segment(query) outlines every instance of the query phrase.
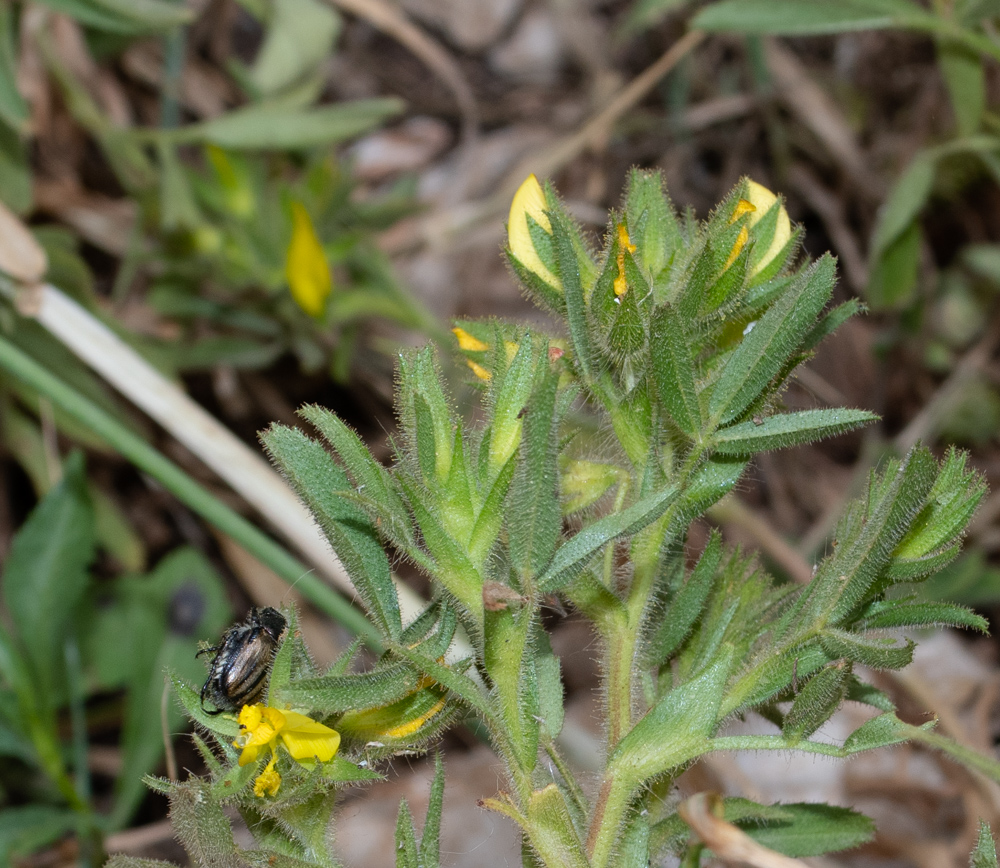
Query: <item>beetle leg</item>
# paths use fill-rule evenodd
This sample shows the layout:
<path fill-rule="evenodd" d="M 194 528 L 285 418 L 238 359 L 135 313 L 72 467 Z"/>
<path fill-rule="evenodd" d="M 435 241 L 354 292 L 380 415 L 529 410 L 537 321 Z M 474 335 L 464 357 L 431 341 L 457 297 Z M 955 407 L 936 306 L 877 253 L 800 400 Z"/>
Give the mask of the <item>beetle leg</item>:
<path fill-rule="evenodd" d="M 203 648 L 196 652 L 196 658 L 201 656 L 202 654 L 211 653 L 217 653 L 222 647 L 221 643 L 220 645 L 208 646 Z"/>
<path fill-rule="evenodd" d="M 214 716 L 222 713 L 222 709 L 209 710 L 205 708 L 204 703 L 205 697 L 205 693 L 210 681 L 206 681 L 201 690 L 200 697 L 200 702 L 202 710 L 206 714 Z"/>

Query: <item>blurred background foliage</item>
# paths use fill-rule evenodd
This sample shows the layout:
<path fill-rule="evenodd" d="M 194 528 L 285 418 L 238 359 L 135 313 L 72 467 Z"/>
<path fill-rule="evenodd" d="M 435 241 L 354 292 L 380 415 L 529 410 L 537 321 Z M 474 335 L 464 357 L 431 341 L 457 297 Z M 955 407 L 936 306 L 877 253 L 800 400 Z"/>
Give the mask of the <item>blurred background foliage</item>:
<path fill-rule="evenodd" d="M 0 224 L 0 440 L 0 549 L 4 561 L 0 680 L 0 858 L 97 863 L 110 833 L 158 817 L 155 798 L 142 803 L 141 773 L 163 768 L 163 737 L 177 723 L 157 675 L 167 664 L 196 682 L 195 642 L 214 637 L 249 601 L 271 603 L 284 594 L 210 517 L 206 524 L 171 496 L 152 465 L 121 460 L 122 447 L 11 366 L 16 351 L 131 439 L 148 444 L 206 491 L 202 515 L 254 509 L 126 399 L 116 378 L 97 374 L 34 313 L 30 292 L 10 275 L 7 220 L 23 220 L 48 258 L 45 278 L 254 448 L 256 431 L 307 401 L 335 407 L 384 455 L 394 355 L 400 343 L 446 342 L 449 320 L 498 314 L 529 322 L 542 315 L 524 304 L 498 253 L 510 194 L 529 171 L 555 178 L 577 218 L 597 232 L 631 165 L 662 168 L 673 200 L 703 216 L 745 174 L 784 194 L 810 257 L 832 248 L 842 273 L 836 301 L 858 297 L 872 310 L 821 353 L 784 397 L 790 407 L 845 403 L 878 411 L 885 421 L 871 432 L 761 460 L 753 483 L 712 516 L 733 537 L 760 547 L 771 570 L 794 579 L 827 549 L 837 511 L 883 456 L 921 441 L 939 450 L 954 442 L 972 449 L 972 462 L 998 489 L 1000 224 L 1000 2 L 994 0 L 292 0 L 11 0 L 0 5 L 0 200 L 9 212 Z M 969 553 L 929 584 L 928 593 L 994 611 L 1000 596 L 996 494 L 980 510 Z M 36 630 L 24 627 L 35 603 L 20 590 L 40 583 L 54 589 Z M 330 660 L 345 638 L 324 626 Z M 972 839 L 953 834 L 948 846 L 967 854 Z M 991 745 L 998 734 L 983 723 L 978 735 Z M 996 672 L 996 649 L 977 646 Z M 39 706 L 31 685 L 51 685 Z M 897 855 L 906 842 L 889 840 L 882 848 Z"/>

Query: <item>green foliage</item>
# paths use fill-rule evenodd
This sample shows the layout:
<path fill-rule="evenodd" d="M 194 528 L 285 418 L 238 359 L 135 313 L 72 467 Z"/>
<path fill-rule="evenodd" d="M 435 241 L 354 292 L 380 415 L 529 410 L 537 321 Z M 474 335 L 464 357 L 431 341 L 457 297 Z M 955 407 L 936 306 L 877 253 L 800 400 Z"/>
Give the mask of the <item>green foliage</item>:
<path fill-rule="evenodd" d="M 956 343 L 943 333 L 955 321 L 953 298 L 949 299 L 944 278 L 936 288 L 920 277 L 927 259 L 923 222 L 944 199 L 955 197 L 949 178 L 1000 178 L 996 153 L 1000 144 L 995 127 L 983 122 L 991 117 L 985 75 L 986 63 L 1000 59 L 1000 50 L 990 35 L 997 5 L 990 3 L 923 4 L 913 0 L 723 0 L 706 5 L 693 16 L 691 26 L 709 31 L 729 31 L 755 38 L 760 34 L 799 36 L 844 33 L 859 30 L 894 28 L 932 37 L 936 50 L 939 71 L 951 103 L 954 119 L 953 137 L 921 149 L 900 169 L 886 199 L 880 206 L 870 243 L 867 300 L 874 310 L 909 311 L 949 346 Z M 962 398 L 937 430 L 947 441 L 976 444 L 994 435 L 1000 416 L 1000 403 L 990 385 L 976 381 L 964 386 Z M 992 297 L 976 298 L 966 294 L 964 321 L 973 332 L 989 315 Z M 636 2 L 629 23 L 639 26 L 669 4 Z M 927 353 L 928 366 L 938 371 L 951 369 L 953 361 L 942 347 L 933 345 Z M 990 270 L 988 251 L 976 251 L 972 244 L 966 252 L 970 266 L 985 253 L 981 263 Z"/>
<path fill-rule="evenodd" d="M 407 802 L 403 799 L 399 809 L 396 830 L 396 868 L 437 868 L 440 864 L 440 827 L 443 808 L 444 778 L 444 770 L 440 755 L 435 756 L 435 772 L 422 836 L 418 839 Z"/>
<path fill-rule="evenodd" d="M 347 380 L 355 356 L 369 348 L 359 343 L 359 323 L 374 317 L 433 334 L 436 320 L 399 286 L 386 259 L 374 242 L 374 234 L 415 208 L 405 188 L 389 191 L 379 199 L 357 204 L 351 175 L 337 163 L 331 149 L 399 115 L 404 105 L 392 97 L 320 105 L 329 58 L 340 30 L 340 16 L 323 0 L 281 0 L 247 7 L 258 16 L 266 37 L 251 66 L 234 59 L 227 69 L 245 95 L 244 104 L 206 120 L 182 124 L 176 96 L 192 13 L 169 0 L 50 0 L 47 5 L 84 25 L 82 52 L 96 53 L 103 37 L 113 53 L 124 51 L 131 41 L 157 32 L 167 45 L 162 93 L 162 126 L 141 127 L 112 122 L 59 50 L 48 19 L 41 22 L 28 47 L 17 44 L 18 24 L 25 3 L 6 3 L 0 13 L 0 195 L 17 213 L 32 212 L 29 107 L 17 90 L 14 72 L 27 51 L 44 66 L 39 72 L 61 92 L 63 109 L 99 147 L 138 218 L 125 247 L 113 292 L 119 301 L 135 279 L 143 277 L 153 309 L 180 328 L 169 341 L 126 335 L 166 371 L 204 370 L 220 363 L 243 368 L 264 368 L 284 353 L 294 353 L 305 371 L 327 370 L 335 379 Z M 75 249 L 63 249 L 50 259 L 48 278 L 73 294 L 77 284 L 92 284 L 88 266 Z M 314 246 L 310 262 L 293 243 L 307 225 Z M 319 275 L 326 288 L 303 286 L 303 275 Z M 91 287 L 80 301 L 95 306 Z"/>
<path fill-rule="evenodd" d="M 62 480 L 46 494 L 15 537 L 2 576 L 4 626 L 0 628 L 0 694 L 5 709 L 0 717 L 0 755 L 18 760 L 36 772 L 40 782 L 30 805 L 4 805 L 0 813 L 9 826 L 0 830 L 0 854 L 6 860 L 42 846 L 72 829 L 86 842 L 99 827 L 119 829 L 132 817 L 144 794 L 142 776 L 157 767 L 163 753 L 161 712 L 164 667 L 176 667 L 188 677 L 197 677 L 200 666 L 193 658 L 196 633 L 218 630 L 230 617 L 217 575 L 199 554 L 182 548 L 164 560 L 148 575 L 122 577 L 109 591 L 93 581 L 89 567 L 95 553 L 95 509 L 88 492 L 82 458 L 77 453 L 64 464 Z M 125 772 L 119 776 L 109 816 L 100 817 L 90 800 L 84 752 L 76 746 L 86 742 L 82 712 L 87 692 L 124 692 L 122 748 Z M 2 775 L 5 800 L 20 795 L 18 777 Z M 68 707 L 73 727 L 71 742 L 62 731 L 59 718 Z M 176 710 L 166 716 L 170 728 L 181 727 L 184 718 Z"/>
<path fill-rule="evenodd" d="M 184 136 L 211 143 L 203 151 L 203 165 L 184 165 L 174 158 L 174 144 L 164 144 L 159 152 L 174 169 L 157 197 L 145 199 L 150 222 L 156 227 L 149 250 L 135 254 L 130 266 L 155 271 L 148 299 L 156 310 L 182 327 L 180 339 L 148 346 L 163 365 L 177 370 L 202 369 L 220 362 L 247 368 L 263 368 L 284 352 L 294 352 L 305 371 L 326 368 L 342 379 L 356 350 L 354 336 L 360 321 L 375 315 L 409 328 L 434 330 L 433 319 L 397 285 L 385 256 L 373 245 L 372 235 L 406 213 L 411 207 L 403 194 L 389 193 L 381 200 L 359 205 L 352 201 L 353 180 L 317 145 L 356 135 L 392 114 L 394 103 L 386 102 L 349 110 L 340 105 L 312 111 L 297 123 L 273 110 L 254 106 L 220 117 L 203 130 L 183 127 Z M 319 240 L 333 287 L 317 315 L 306 311 L 288 290 L 294 207 L 304 208 Z M 289 165 L 286 172 L 274 171 L 274 159 L 239 152 L 244 133 L 256 148 L 314 148 L 302 165 Z M 313 129 L 314 142 L 265 142 L 252 132 L 259 125 L 271 135 Z"/>
<path fill-rule="evenodd" d="M 743 196 L 761 194 L 744 181 L 704 224 L 678 219 L 654 175 L 635 171 L 603 251 L 591 251 L 550 187 L 544 193 L 549 229 L 530 215 L 509 256 L 537 302 L 564 317 L 567 340 L 501 323 L 465 324 L 456 332 L 481 394 L 477 422 L 462 421 L 432 350 L 413 351 L 401 358 L 397 403 L 401 428 L 390 469 L 373 460 L 357 436 L 330 412 L 312 406 L 302 412 L 327 442 L 278 424 L 262 435 L 268 451 L 311 509 L 356 583 L 385 649 L 373 666 L 350 672 L 348 657 L 317 673 L 292 624 L 274 663 L 267 703 L 302 710 L 341 733 L 337 759 L 304 767 L 277 752 L 280 789 L 266 792 L 263 756 L 241 769 L 236 763 L 234 719 L 204 715 L 195 688 L 176 682 L 181 703 L 216 740 L 208 781 L 165 786 L 193 856 L 236 846 L 218 805 L 235 805 L 257 832 L 259 852 L 326 866 L 332 854 L 302 847 L 318 833 L 297 806 L 308 802 L 327 818 L 339 782 L 366 776 L 371 762 L 404 751 L 421 751 L 462 713 L 479 718 L 506 767 L 510 788 L 485 804 L 518 822 L 534 865 L 643 865 L 670 850 L 696 864 L 699 845 L 688 845 L 677 817 L 663 814 L 657 793 L 697 759 L 715 750 L 795 750 L 844 756 L 916 738 L 999 778 L 1000 766 L 930 731 L 900 722 L 888 697 L 858 679 L 855 664 L 896 670 L 910 662 L 914 642 L 885 635 L 886 628 L 950 624 L 985 629 L 985 621 L 962 606 L 919 598 L 918 585 L 953 558 L 985 487 L 956 451 L 939 461 L 922 447 L 872 473 L 866 494 L 850 504 L 836 531 L 836 545 L 804 586 L 781 585 L 714 533 L 692 569 L 682 556 L 689 523 L 735 486 L 753 453 L 839 434 L 872 420 L 871 413 L 841 408 L 782 412 L 779 394 L 795 368 L 856 306 L 824 312 L 836 278 L 830 257 L 795 267 L 796 233 L 784 225 L 778 199 L 751 225 Z M 560 667 L 545 633 L 542 609 L 555 593 L 591 620 L 602 642 L 606 756 L 599 799 L 590 806 L 555 744 L 563 722 Z M 854 846 L 871 837 L 871 821 L 849 810 L 819 805 L 759 806 L 733 801 L 728 808 L 758 840 L 782 852 L 806 856 Z M 382 545 L 423 572 L 434 588 L 434 602 L 406 624 Z M 420 843 L 407 806 L 401 808 L 396 829 L 397 865 L 434 864 L 441 797 L 436 795 Z M 866 702 L 883 712 L 837 745 L 811 738 L 846 700 Z M 755 712 L 780 727 L 771 735 L 726 736 L 725 722 Z M 584 411 L 601 420 L 602 435 L 592 438 Z"/>
<path fill-rule="evenodd" d="M 997 868 L 997 859 L 995 843 L 990 828 L 984 821 L 980 820 L 977 844 L 970 855 L 970 868 Z"/>

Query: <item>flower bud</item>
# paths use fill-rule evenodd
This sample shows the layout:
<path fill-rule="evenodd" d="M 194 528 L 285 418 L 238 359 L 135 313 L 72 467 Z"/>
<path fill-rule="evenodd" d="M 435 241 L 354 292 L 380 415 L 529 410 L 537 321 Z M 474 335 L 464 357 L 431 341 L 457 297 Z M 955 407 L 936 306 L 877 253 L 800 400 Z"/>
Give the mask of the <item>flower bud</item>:
<path fill-rule="evenodd" d="M 301 202 L 292 201 L 292 236 L 286 254 L 286 278 L 293 298 L 306 313 L 313 317 L 319 317 L 323 312 L 325 300 L 332 290 L 332 279 L 329 264 L 324 250 L 318 238 L 307 210 Z"/>
<path fill-rule="evenodd" d="M 542 230 L 551 235 L 552 227 L 546 212 L 547 206 L 544 192 L 535 175 L 531 174 L 521 185 L 513 197 L 508 220 L 508 244 L 511 253 L 522 267 L 553 288 L 561 290 L 560 281 L 543 262 L 535 247 L 529 226 L 529 216 Z"/>
<path fill-rule="evenodd" d="M 792 236 L 792 230 L 790 220 L 784 205 L 779 203 L 777 220 L 769 243 L 767 238 L 757 238 L 750 275 L 752 277 L 766 269 L 786 246 Z M 774 205 L 779 199 L 773 192 L 754 181 L 747 180 L 747 198 L 740 203 L 747 202 L 753 209 L 748 218 L 746 226 L 748 233 L 752 232 L 754 227 Z"/>

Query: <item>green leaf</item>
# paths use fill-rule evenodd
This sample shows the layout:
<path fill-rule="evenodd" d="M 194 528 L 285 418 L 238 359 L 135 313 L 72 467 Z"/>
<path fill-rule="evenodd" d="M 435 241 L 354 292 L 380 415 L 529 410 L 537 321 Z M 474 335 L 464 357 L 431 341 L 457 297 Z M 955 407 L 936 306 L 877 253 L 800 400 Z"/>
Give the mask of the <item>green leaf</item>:
<path fill-rule="evenodd" d="M 558 738 L 563 726 L 565 709 L 563 704 L 565 699 L 559 658 L 550 649 L 538 652 L 535 662 L 538 691 L 538 715 L 541 719 L 541 725 L 547 735 L 553 739 Z M 543 634 L 537 642 L 539 646 L 548 644 L 547 634 Z"/>
<path fill-rule="evenodd" d="M 848 683 L 847 700 L 865 704 L 884 712 L 895 712 L 895 705 L 888 695 L 871 685 L 860 681 L 857 677 L 852 675 Z"/>
<path fill-rule="evenodd" d="M 66 14 L 87 26 L 114 33 L 135 34 L 150 30 L 173 27 L 190 21 L 192 12 L 182 6 L 161 0 L 138 0 L 134 4 L 129 0 L 41 0 L 42 5 Z"/>
<path fill-rule="evenodd" d="M 851 675 L 851 667 L 840 662 L 826 666 L 810 678 L 795 698 L 791 707 L 785 717 L 782 727 L 783 734 L 792 744 L 811 735 L 825 723 L 841 705 L 847 693 L 847 682 Z"/>
<path fill-rule="evenodd" d="M 533 791 L 530 795 L 527 807 L 527 831 L 532 847 L 540 856 L 541 864 L 563 868 L 587 868 L 590 864 L 586 856 L 583 843 L 578 836 L 563 795 L 553 782 L 541 789 Z"/>
<path fill-rule="evenodd" d="M 74 813 L 66 808 L 52 807 L 39 804 L 31 805 L 12 806 L 7 804 L 0 814 L 0 864 L 13 865 L 16 857 L 27 856 L 51 843 L 76 828 L 77 824 Z"/>
<path fill-rule="evenodd" d="M 894 600 L 876 601 L 868 608 L 859 622 L 859 626 L 864 629 L 880 629 L 904 627 L 947 626 L 972 628 L 983 633 L 989 633 L 989 621 L 966 607 L 951 603 L 913 602 L 902 602 Z"/>
<path fill-rule="evenodd" d="M 886 573 L 886 577 L 891 583 L 919 581 L 943 568 L 953 561 L 961 550 L 961 543 L 956 543 L 940 551 L 919 557 L 913 558 L 894 557 Z"/>
<path fill-rule="evenodd" d="M 530 607 L 509 607 L 498 611 L 487 611 L 485 617 L 485 647 L 483 661 L 493 686 L 493 704 L 502 720 L 506 736 L 515 750 L 519 767 L 530 770 L 537 761 L 539 726 L 539 704 L 537 674 L 534 664 L 535 649 L 532 641 L 533 611 Z"/>
<path fill-rule="evenodd" d="M 677 538 L 684 532 L 691 521 L 705 513 L 708 509 L 733 489 L 739 481 L 748 463 L 745 458 L 728 456 L 713 456 L 698 469 L 689 481 L 678 502 L 667 536 L 672 539 Z"/>
<path fill-rule="evenodd" d="M 0 123 L 0 199 L 16 213 L 23 216 L 28 214 L 33 206 L 32 176 L 26 146 L 12 129 Z"/>
<path fill-rule="evenodd" d="M 188 23 L 193 19 L 193 13 L 189 9 L 167 0 L 89 0 L 96 6 L 104 9 L 113 14 L 131 18 L 137 23 L 150 28 L 166 28 Z"/>
<path fill-rule="evenodd" d="M 265 39 L 250 71 L 250 79 L 265 97 L 273 95 L 297 83 L 305 76 L 315 71 L 330 53 L 341 26 L 341 19 L 332 8 L 318 0 L 277 0 L 272 5 Z"/>
<path fill-rule="evenodd" d="M 691 22 L 690 27 L 706 30 L 732 30 L 736 32 L 783 35 L 816 35 L 911 25 L 933 18 L 918 7 L 904 0 L 724 0 L 702 10 Z"/>
<path fill-rule="evenodd" d="M 329 146 L 364 133 L 402 111 L 403 103 L 395 98 L 377 98 L 325 106 L 310 110 L 263 104 L 237 109 L 213 119 L 171 131 L 171 138 L 180 143 L 213 143 L 226 148 L 266 150 L 290 150 Z"/>
<path fill-rule="evenodd" d="M 784 803 L 776 806 L 790 815 L 788 819 L 772 820 L 765 821 L 763 825 L 749 824 L 743 827 L 748 835 L 764 846 L 790 857 L 810 857 L 857 847 L 873 839 L 875 832 L 874 822 L 864 815 L 851 809 L 824 804 L 804 803 Z"/>
<path fill-rule="evenodd" d="M 566 318 L 575 361 L 585 382 L 592 383 L 596 377 L 596 364 L 584 291 L 581 281 L 580 268 L 572 237 L 572 229 L 562 212 L 551 212 L 550 216 L 553 232 L 553 245 L 556 257 L 557 274 L 563 286 L 566 309 Z"/>
<path fill-rule="evenodd" d="M 544 593 L 551 593 L 569 582 L 584 569 L 592 556 L 612 540 L 636 533 L 660 517 L 676 499 L 678 494 L 676 487 L 670 487 L 646 496 L 621 512 L 609 515 L 581 529 L 558 549 L 550 564 L 538 580 L 539 589 Z"/>
<path fill-rule="evenodd" d="M 340 783 L 364 783 L 383 780 L 383 776 L 369 768 L 363 768 L 350 761 L 338 754 L 330 763 L 323 764 L 322 773 L 324 779 Z"/>
<path fill-rule="evenodd" d="M 723 454 L 752 454 L 814 441 L 846 432 L 879 419 L 877 415 L 867 411 L 844 408 L 801 411 L 770 416 L 759 421 L 753 420 L 721 429 L 716 434 L 714 440 L 715 450 Z"/>
<path fill-rule="evenodd" d="M 660 402 L 674 422 L 684 433 L 693 438 L 699 434 L 703 423 L 696 385 L 696 371 L 690 345 L 686 339 L 684 321 L 670 305 L 664 305 L 654 312 L 650 327 L 650 353 L 653 376 Z"/>
<path fill-rule="evenodd" d="M 379 530 L 395 542 L 400 541 L 402 550 L 410 552 L 415 546 L 410 516 L 403 499 L 389 471 L 374 458 L 359 436 L 332 412 L 317 405 L 306 405 L 299 410 L 299 414 L 313 424 L 337 453 L 356 485 L 358 491 L 363 493 L 378 510 L 380 519 Z"/>
<path fill-rule="evenodd" d="M 813 583 L 815 601 L 821 610 L 831 603 L 829 596 L 834 595 L 838 598 L 830 615 L 830 623 L 836 623 L 860 603 L 891 561 L 893 551 L 924 502 L 935 480 L 937 468 L 936 460 L 925 448 L 911 450 L 905 461 L 889 468 L 881 478 L 875 477 L 870 485 L 868 510 L 862 527 L 852 535 L 841 535 L 841 546 L 823 562 Z M 844 585 L 842 579 L 845 575 L 848 582 Z"/>
<path fill-rule="evenodd" d="M 979 53 L 965 46 L 953 42 L 941 41 L 937 45 L 938 62 L 947 87 L 956 119 L 959 136 L 970 136 L 978 132 L 986 103 L 985 77 L 981 58 Z"/>
<path fill-rule="evenodd" d="M 558 494 L 557 443 L 554 415 L 559 374 L 549 370 L 526 406 L 521 443 L 506 513 L 508 543 L 512 564 L 523 577 L 538 575 L 552 558 L 562 529 L 561 511 Z"/>
<path fill-rule="evenodd" d="M 847 754 L 851 754 L 893 745 L 906 741 L 912 737 L 911 727 L 899 720 L 893 712 L 887 712 L 868 721 L 852 733 L 846 740 L 844 744 L 844 749 Z"/>
<path fill-rule="evenodd" d="M 978 839 L 975 847 L 970 855 L 970 868 L 998 868 L 998 863 L 995 843 L 988 824 L 980 818 Z"/>
<path fill-rule="evenodd" d="M 415 832 L 411 813 L 407 801 L 403 798 L 398 811 L 395 832 L 396 868 L 420 868 Z"/>
<path fill-rule="evenodd" d="M 932 190 L 936 169 L 936 161 L 932 152 L 922 151 L 917 154 L 894 186 L 881 210 L 873 237 L 871 255 L 873 259 L 881 257 L 893 242 L 897 241 L 911 226 L 925 206 Z"/>
<path fill-rule="evenodd" d="M 458 699 L 474 711 L 484 720 L 498 726 L 490 704 L 477 683 L 471 678 L 453 667 L 427 657 L 404 646 L 397 645 L 392 647 L 396 654 L 408 660 L 420 671 L 448 690 Z"/>
<path fill-rule="evenodd" d="M 703 611 L 709 596 L 719 577 L 718 572 L 722 554 L 722 539 L 718 531 L 713 531 L 706 546 L 690 576 L 671 601 L 666 613 L 659 619 L 659 625 L 649 642 L 647 650 L 648 658 L 654 665 L 663 665 L 687 637 Z"/>
<path fill-rule="evenodd" d="M 439 868 L 440 862 L 440 830 L 443 811 L 443 798 L 445 779 L 444 769 L 440 754 L 438 752 L 435 756 L 435 773 L 431 788 L 428 806 L 420 843 L 419 852 L 420 868 Z"/>
<path fill-rule="evenodd" d="M 401 481 L 407 495 L 425 544 L 435 561 L 434 577 L 472 617 L 477 625 L 481 625 L 483 616 L 483 578 L 470 559 L 466 548 L 455 541 L 441 523 L 439 510 L 433 508 L 424 491 L 402 476 Z"/>
<path fill-rule="evenodd" d="M 820 342 L 839 328 L 844 322 L 865 309 L 864 305 L 856 299 L 850 299 L 824 313 L 820 320 L 807 334 L 800 347 L 800 352 L 808 352 L 814 349 Z"/>
<path fill-rule="evenodd" d="M 72 620 L 88 583 L 87 567 L 94 554 L 94 517 L 88 494 L 82 455 L 76 452 L 65 462 L 62 481 L 44 497 L 14 538 L 3 572 L 2 593 L 13 626 L 37 680 L 37 691 L 48 703 L 55 699 L 65 676 L 64 643 L 66 635 L 74 631 Z"/>
<path fill-rule="evenodd" d="M 835 281 L 835 261 L 828 255 L 824 255 L 789 288 L 785 293 L 755 324 L 728 359 L 711 395 L 709 406 L 710 416 L 720 424 L 728 423 L 741 414 L 761 393 L 785 365 L 816 320 L 829 298 Z"/>
<path fill-rule="evenodd" d="M 12 6 L 5 4 L 0 8 L 0 118 L 18 133 L 26 132 L 30 116 L 28 105 L 17 88 L 16 77 L 17 60 L 15 30 L 15 26 Z"/>
<path fill-rule="evenodd" d="M 899 309 L 904 308 L 913 302 L 919 274 L 920 252 L 923 237 L 919 223 L 914 221 L 875 258 L 865 296 L 873 310 Z"/>
<path fill-rule="evenodd" d="M 312 512 L 347 571 L 367 609 L 388 637 L 398 637 L 402 628 L 397 594 L 391 578 L 387 557 L 374 528 L 366 515 L 340 493 L 351 489 L 350 481 L 322 446 L 296 429 L 274 425 L 260 436 L 273 461 L 286 476 L 294 489 Z"/>
<path fill-rule="evenodd" d="M 355 673 L 299 679 L 281 687 L 277 692 L 277 698 L 294 706 L 308 708 L 325 716 L 355 709 L 375 708 L 393 703 L 416 691 L 420 683 L 420 676 L 410 664 L 397 663 L 388 665 L 382 664 L 369 672 Z"/>
<path fill-rule="evenodd" d="M 110 820 L 113 828 L 124 827 L 144 797 L 143 775 L 154 771 L 163 754 L 163 726 L 174 732 L 183 726 L 184 716 L 172 702 L 163 721 L 164 671 L 171 670 L 183 679 L 198 682 L 206 677 L 202 660 L 196 659 L 197 637 L 219 635 L 233 618 L 220 579 L 209 561 L 194 548 L 181 547 L 162 559 L 148 576 L 126 577 L 115 583 L 115 604 L 99 606 L 97 617 L 86 617 L 83 621 L 94 626 L 85 643 L 90 657 L 105 676 L 117 669 L 123 678 L 120 685 L 126 689 L 125 718 L 120 745 L 123 752 L 123 772 L 116 778 L 114 809 Z M 122 646 L 129 649 L 127 656 L 121 653 Z"/>
<path fill-rule="evenodd" d="M 618 743 L 608 760 L 608 774 L 621 775 L 635 788 L 645 782 L 686 762 L 710 749 L 710 737 L 718 724 L 719 705 L 732 664 L 731 654 L 724 654 L 697 676 L 666 693 Z"/>
<path fill-rule="evenodd" d="M 190 778 L 186 781 L 173 784 L 170 800 L 170 814 L 174 830 L 188 854 L 193 865 L 239 866 L 242 862 L 235 844 L 230 823 L 217 799 L 212 797 L 209 782 L 199 778 Z"/>
<path fill-rule="evenodd" d="M 966 468 L 966 456 L 952 448 L 948 452 L 926 503 L 915 521 L 893 554 L 901 558 L 918 558 L 927 556 L 956 543 L 961 537 L 986 491 L 983 479 L 975 472 L 969 472 Z"/>
<path fill-rule="evenodd" d="M 735 697 L 729 699 L 722 709 L 726 713 L 755 707 L 773 698 L 792 686 L 796 678 L 801 679 L 806 678 L 830 661 L 830 656 L 815 642 L 812 642 L 794 649 L 794 653 L 776 655 L 764 665 L 756 667 L 736 685 L 738 691 Z"/>
<path fill-rule="evenodd" d="M 627 18 L 622 27 L 622 34 L 630 36 L 653 27 L 672 12 L 686 5 L 690 0 L 637 0 L 632 4 Z"/>
<path fill-rule="evenodd" d="M 638 169 L 631 169 L 629 176 L 625 205 L 625 214 L 631 239 L 637 248 L 636 255 L 648 274 L 655 279 L 670 265 L 682 241 L 678 219 L 664 189 L 662 173 Z M 643 1 L 639 0 L 631 9 L 634 14 Z M 662 4 L 663 0 L 653 0 Z"/>
<path fill-rule="evenodd" d="M 901 669 L 911 662 L 915 642 L 906 638 L 903 645 L 899 645 L 891 638 L 872 636 L 834 629 L 826 629 L 820 635 L 820 642 L 823 649 L 831 658 L 842 658 L 865 665 L 875 669 Z"/>

